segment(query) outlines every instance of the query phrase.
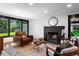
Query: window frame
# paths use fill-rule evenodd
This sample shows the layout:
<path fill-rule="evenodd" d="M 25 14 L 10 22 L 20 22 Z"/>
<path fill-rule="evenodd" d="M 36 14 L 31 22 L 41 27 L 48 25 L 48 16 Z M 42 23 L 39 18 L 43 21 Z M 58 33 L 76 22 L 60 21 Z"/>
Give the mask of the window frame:
<path fill-rule="evenodd" d="M 27 23 L 27 34 L 29 34 L 29 20 L 22 19 L 18 18 L 12 17 L 1 15 L 0 14 L 0 18 L 4 18 L 8 20 L 8 35 L 9 37 L 10 35 L 10 21 L 11 19 L 16 20 L 22 21 L 21 22 L 21 31 L 23 31 L 23 27 L 22 24 L 23 26 L 23 21 L 26 21 Z M 3 37 L 7 37 L 7 36 L 3 36 Z"/>

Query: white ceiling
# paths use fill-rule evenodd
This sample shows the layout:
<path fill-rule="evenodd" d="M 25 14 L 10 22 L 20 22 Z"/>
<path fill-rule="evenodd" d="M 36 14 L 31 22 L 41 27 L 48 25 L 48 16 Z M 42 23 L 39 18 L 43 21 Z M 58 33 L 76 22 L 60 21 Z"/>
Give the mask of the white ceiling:
<path fill-rule="evenodd" d="M 27 3 L 0 3 L 0 12 L 1 12 L 13 15 L 20 16 L 33 19 L 33 18 L 42 17 L 46 15 L 50 15 L 55 16 L 56 15 L 60 15 L 65 14 L 63 15 L 67 14 L 70 14 L 75 12 L 79 12 L 79 3 L 75 3 L 71 5 L 73 6 L 69 8 L 66 6 L 68 3 L 34 3 L 34 5 L 30 5 Z M 44 10 L 48 10 L 48 13 L 46 14 L 45 15 Z"/>

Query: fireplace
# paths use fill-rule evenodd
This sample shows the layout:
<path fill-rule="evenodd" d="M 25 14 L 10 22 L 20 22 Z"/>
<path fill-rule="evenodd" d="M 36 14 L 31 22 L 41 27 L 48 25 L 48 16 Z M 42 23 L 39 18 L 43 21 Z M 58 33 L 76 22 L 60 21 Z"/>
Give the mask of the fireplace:
<path fill-rule="evenodd" d="M 48 42 L 56 44 L 60 44 L 61 43 L 61 39 L 62 31 L 64 28 L 64 26 L 45 26 L 44 29 L 44 40 L 46 40 Z"/>
<path fill-rule="evenodd" d="M 52 43 L 59 43 L 58 38 L 58 33 L 56 32 L 48 32 L 47 35 L 47 41 L 50 41 Z M 53 41 L 52 42 L 52 40 L 53 40 Z"/>

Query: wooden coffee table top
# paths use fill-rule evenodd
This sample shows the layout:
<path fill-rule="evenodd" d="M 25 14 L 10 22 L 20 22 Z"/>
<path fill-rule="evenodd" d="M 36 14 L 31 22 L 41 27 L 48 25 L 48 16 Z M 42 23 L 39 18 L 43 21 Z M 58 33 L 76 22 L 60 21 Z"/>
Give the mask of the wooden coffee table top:
<path fill-rule="evenodd" d="M 47 41 L 36 41 L 33 43 L 37 45 L 36 46 L 43 44 L 47 43 L 45 42 Z"/>

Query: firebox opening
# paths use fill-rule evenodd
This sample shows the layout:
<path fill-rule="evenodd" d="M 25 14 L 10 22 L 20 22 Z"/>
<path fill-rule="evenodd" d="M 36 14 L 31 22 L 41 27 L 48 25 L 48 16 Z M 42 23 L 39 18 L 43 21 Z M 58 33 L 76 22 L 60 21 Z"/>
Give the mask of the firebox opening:
<path fill-rule="evenodd" d="M 56 32 L 48 32 L 47 36 L 47 40 L 51 42 L 52 43 L 58 44 L 59 43 L 58 40 L 59 42 L 58 37 L 58 33 Z"/>

